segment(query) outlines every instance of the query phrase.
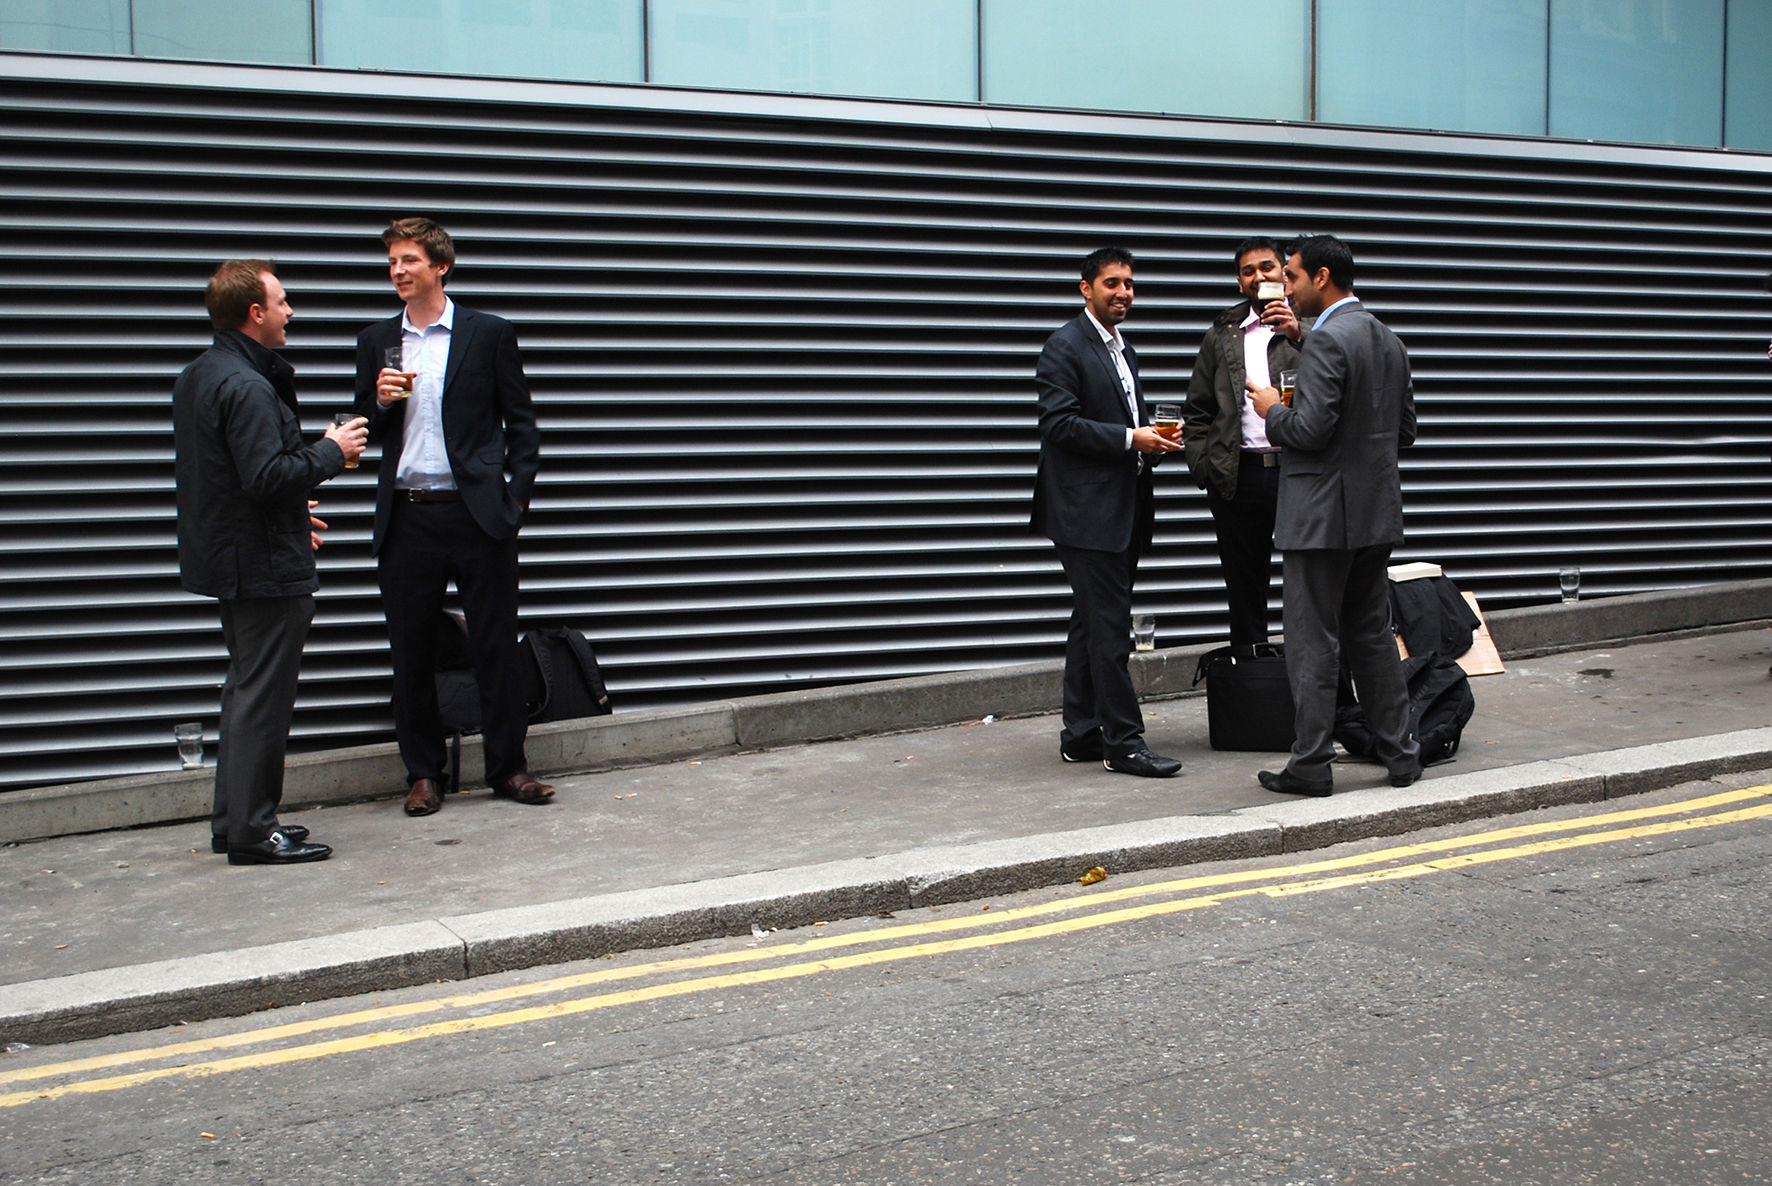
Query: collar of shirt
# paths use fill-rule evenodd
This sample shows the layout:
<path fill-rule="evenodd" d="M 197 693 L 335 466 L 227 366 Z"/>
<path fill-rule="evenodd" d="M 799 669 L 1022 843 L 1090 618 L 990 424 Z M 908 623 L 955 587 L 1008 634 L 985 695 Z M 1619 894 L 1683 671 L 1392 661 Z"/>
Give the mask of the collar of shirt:
<path fill-rule="evenodd" d="M 1334 303 L 1317 316 L 1313 324 L 1313 330 L 1318 327 L 1336 310 L 1344 305 L 1358 301 L 1358 297 L 1352 293 Z"/>
<path fill-rule="evenodd" d="M 1240 323 L 1239 328 L 1245 333 L 1263 324 L 1252 300 L 1250 309 L 1244 320 Z"/>
<path fill-rule="evenodd" d="M 442 314 L 434 326 L 439 326 L 444 330 L 452 332 L 455 307 L 452 300 L 446 297 L 445 304 Z M 402 318 L 402 332 L 422 336 L 426 331 L 415 327 L 410 319 L 409 311 L 403 311 Z"/>
<path fill-rule="evenodd" d="M 1117 326 L 1111 331 L 1102 325 L 1086 305 L 1084 312 L 1100 336 L 1103 342 L 1116 350 L 1123 350 L 1124 343 Z"/>

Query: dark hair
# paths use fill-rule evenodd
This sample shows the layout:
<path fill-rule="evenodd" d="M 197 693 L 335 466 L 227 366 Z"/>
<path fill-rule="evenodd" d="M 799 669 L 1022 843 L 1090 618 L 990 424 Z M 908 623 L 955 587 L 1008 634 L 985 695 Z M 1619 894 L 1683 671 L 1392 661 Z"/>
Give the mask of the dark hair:
<path fill-rule="evenodd" d="M 1263 236 L 1245 238 L 1237 247 L 1233 257 L 1234 263 L 1240 267 L 1243 258 L 1251 253 L 1264 251 L 1271 252 L 1282 265 L 1286 259 L 1281 254 L 1280 244 L 1272 238 Z"/>
<path fill-rule="evenodd" d="M 1084 259 L 1081 269 L 1081 277 L 1084 282 L 1091 284 L 1108 265 L 1118 264 L 1131 268 L 1135 266 L 1133 254 L 1129 251 L 1118 247 L 1104 247 L 1092 252 Z"/>
<path fill-rule="evenodd" d="M 250 308 L 256 304 L 262 306 L 266 303 L 267 294 L 263 276 L 267 274 L 276 275 L 276 266 L 271 260 L 225 260 L 210 277 L 205 294 L 205 305 L 215 329 L 222 330 L 238 330 L 247 322 Z"/>
<path fill-rule="evenodd" d="M 1300 255 L 1304 274 L 1312 277 L 1323 268 L 1328 268 L 1331 282 L 1344 292 L 1352 289 L 1355 277 L 1354 260 L 1351 251 L 1345 243 L 1331 235 L 1300 236 L 1285 247 L 1287 258 L 1294 254 Z"/>
<path fill-rule="evenodd" d="M 394 219 L 380 237 L 385 247 L 400 241 L 417 242 L 433 265 L 443 265 L 447 269 L 440 279 L 445 287 L 457 258 L 451 236 L 440 224 L 428 218 L 420 217 Z"/>

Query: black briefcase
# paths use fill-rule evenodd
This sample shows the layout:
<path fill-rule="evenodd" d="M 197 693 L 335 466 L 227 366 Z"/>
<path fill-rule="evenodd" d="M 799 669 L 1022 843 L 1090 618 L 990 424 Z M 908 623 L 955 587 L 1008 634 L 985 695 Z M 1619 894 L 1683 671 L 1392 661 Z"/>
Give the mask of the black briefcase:
<path fill-rule="evenodd" d="M 1200 657 L 1193 683 L 1206 682 L 1210 746 L 1216 751 L 1290 752 L 1294 741 L 1294 711 L 1282 645 L 1260 644 L 1218 648 Z"/>

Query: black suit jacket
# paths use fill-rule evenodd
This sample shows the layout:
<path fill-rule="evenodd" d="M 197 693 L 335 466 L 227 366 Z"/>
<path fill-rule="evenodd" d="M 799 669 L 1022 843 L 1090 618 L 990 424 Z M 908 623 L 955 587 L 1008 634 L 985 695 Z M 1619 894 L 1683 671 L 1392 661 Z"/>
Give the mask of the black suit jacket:
<path fill-rule="evenodd" d="M 1149 423 L 1135 353 L 1129 345 L 1124 349 L 1139 404 L 1138 424 L 1133 423 L 1112 355 L 1085 311 L 1053 333 L 1042 350 L 1036 370 L 1041 446 L 1031 522 L 1032 529 L 1063 546 L 1119 553 L 1136 543 L 1141 550 L 1148 546 L 1154 517 L 1150 468 L 1164 455 L 1145 454 L 1146 467 L 1139 466 L 1140 455 L 1126 446 L 1126 429 Z"/>
<path fill-rule="evenodd" d="M 447 455 L 463 501 L 476 523 L 494 539 L 510 539 L 517 535 L 539 471 L 540 437 L 531 396 L 521 364 L 515 330 L 505 319 L 456 306 L 445 373 L 442 416 Z M 401 342 L 401 314 L 364 329 L 357 342 L 355 411 L 368 418 L 370 443 L 383 443 L 374 525 L 373 552 L 380 553 L 390 519 L 408 401 L 400 400 L 384 410 L 376 401 L 375 386 L 387 350 Z"/>

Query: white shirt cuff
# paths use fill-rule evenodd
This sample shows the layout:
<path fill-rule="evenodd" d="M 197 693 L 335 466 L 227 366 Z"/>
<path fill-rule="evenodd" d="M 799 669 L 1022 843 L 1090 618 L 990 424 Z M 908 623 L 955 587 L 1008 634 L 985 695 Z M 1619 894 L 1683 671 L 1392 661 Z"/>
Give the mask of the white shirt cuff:
<path fill-rule="evenodd" d="M 1130 428 L 1126 429 L 1125 446 L 1128 451 L 1132 450 L 1134 438 L 1134 431 Z"/>

